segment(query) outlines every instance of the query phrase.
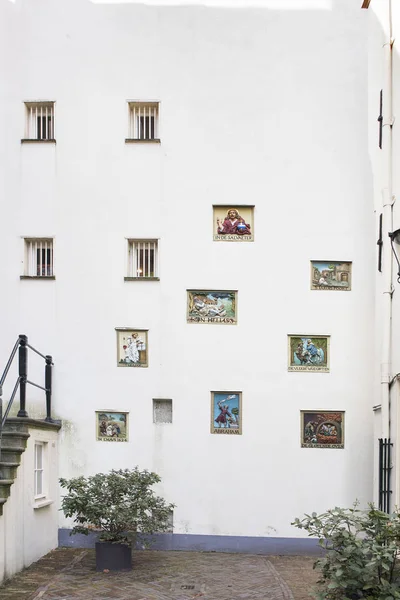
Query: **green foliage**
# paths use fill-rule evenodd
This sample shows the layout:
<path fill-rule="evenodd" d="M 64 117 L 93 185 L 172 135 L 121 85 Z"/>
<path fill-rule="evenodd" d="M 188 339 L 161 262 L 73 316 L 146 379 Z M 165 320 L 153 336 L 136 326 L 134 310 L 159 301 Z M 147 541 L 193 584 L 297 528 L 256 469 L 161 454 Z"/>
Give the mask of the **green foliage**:
<path fill-rule="evenodd" d="M 295 518 L 294 526 L 307 531 L 310 536 L 319 538 L 319 545 L 326 549 L 325 557 L 316 561 L 313 567 L 321 570 L 321 577 L 318 582 L 318 588 L 314 596 L 318 600 L 356 600 L 362 598 L 369 600 L 393 600 L 400 599 L 400 571 L 397 561 L 397 555 L 400 550 L 400 514 L 396 512 L 390 515 L 378 510 L 370 503 L 368 510 L 358 510 L 357 503 L 350 509 L 335 508 L 320 515 L 313 513 L 300 520 Z"/>
<path fill-rule="evenodd" d="M 75 525 L 71 534 L 81 533 L 87 535 L 90 531 L 97 530 L 101 531 L 99 538 L 102 541 L 129 543 L 131 537 L 138 532 L 149 534 L 165 531 L 169 528 L 169 519 L 171 512 L 175 505 L 166 503 L 164 499 L 154 493 L 152 486 L 161 481 L 160 477 L 155 473 L 146 470 L 140 471 L 137 466 L 134 470 L 113 470 L 107 474 L 100 473 L 89 477 L 79 477 L 68 480 L 60 478 L 60 485 L 67 490 L 68 494 L 62 497 L 61 507 L 66 517 L 73 517 Z"/>

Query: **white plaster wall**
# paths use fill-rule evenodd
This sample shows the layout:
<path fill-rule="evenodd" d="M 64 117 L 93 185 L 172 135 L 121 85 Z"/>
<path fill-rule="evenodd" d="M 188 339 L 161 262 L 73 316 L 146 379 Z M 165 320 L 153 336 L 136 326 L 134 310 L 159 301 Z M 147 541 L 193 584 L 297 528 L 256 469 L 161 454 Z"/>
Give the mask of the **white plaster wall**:
<path fill-rule="evenodd" d="M 290 521 L 305 512 L 372 499 L 372 372 L 374 235 L 371 177 L 367 140 L 367 17 L 358 0 L 332 0 L 329 10 L 287 10 L 97 5 L 80 0 L 18 2 L 1 7 L 11 26 L 5 31 L 9 61 L 2 64 L 8 83 L 1 119 L 6 133 L 1 164 L 7 219 L 0 221 L 3 291 L 0 302 L 9 316 L 3 328 L 0 362 L 4 362 L 16 334 L 25 332 L 42 351 L 55 355 L 55 414 L 62 419 L 60 474 L 65 477 L 136 466 L 158 470 L 163 479 L 162 492 L 177 505 L 174 516 L 175 532 L 212 534 L 298 536 Z M 186 325 L 186 288 L 238 289 L 238 326 Z M 346 410 L 345 450 L 300 449 L 300 409 Z M 331 334 L 331 374 L 287 373 L 287 337 L 288 333 Z M 212 208 L 212 204 L 255 204 L 255 243 L 227 244 L 212 242 Z M 56 235 L 56 281 L 19 281 L 20 263 L 16 260 L 23 235 Z M 125 237 L 160 237 L 160 283 L 124 283 Z M 160 99 L 162 145 L 125 145 L 127 122 L 126 99 Z M 56 100 L 56 146 L 20 145 L 23 129 L 22 100 Z M 210 390 L 243 390 L 243 436 L 213 436 L 209 434 Z M 352 293 L 309 291 L 310 259 L 354 261 Z M 149 369 L 117 369 L 115 326 L 149 328 Z M 122 445 L 95 442 L 95 409 L 117 409 L 130 411 L 130 442 Z M 152 397 L 173 398 L 174 424 L 156 427 L 152 422 Z M 44 403 L 30 406 L 36 414 L 44 410 Z"/>
<path fill-rule="evenodd" d="M 0 518 L 0 582 L 10 577 L 56 547 L 58 542 L 58 432 L 53 430 L 42 430 L 30 426 L 27 447 L 21 457 L 21 463 L 17 470 L 17 476 L 11 488 L 11 492 L 4 506 L 3 514 Z M 34 496 L 34 447 L 36 441 L 45 442 L 44 465 L 46 498 L 39 502 L 52 501 L 52 503 L 39 508 Z"/>
<path fill-rule="evenodd" d="M 369 21 L 369 150 L 373 174 L 374 200 L 376 215 L 376 240 L 378 236 L 379 215 L 382 211 L 383 201 L 383 190 L 387 184 L 386 175 L 386 145 L 382 151 L 378 147 L 378 134 L 377 117 L 379 113 L 379 92 L 385 85 L 385 60 L 384 44 L 389 40 L 389 0 L 373 0 L 368 11 Z M 400 173 L 398 167 L 400 156 L 400 132 L 397 118 L 400 112 L 400 59 L 397 38 L 400 31 L 400 9 L 397 2 L 392 2 L 392 40 L 393 38 L 392 63 L 393 108 L 394 122 L 392 128 L 392 190 L 394 201 L 390 231 L 400 229 L 400 216 L 398 203 L 400 179 Z M 392 492 L 393 490 L 392 507 L 398 506 L 400 499 L 400 484 L 399 471 L 400 457 L 398 445 L 400 429 L 399 392 L 398 383 L 391 385 L 390 437 L 394 445 L 393 449 Z M 374 404 L 380 404 L 380 372 L 382 333 L 383 326 L 382 315 L 382 300 L 384 289 L 382 274 L 376 273 L 375 349 Z M 399 284 L 397 282 L 397 265 L 392 256 L 393 279 L 391 361 L 391 377 L 400 372 L 400 351 L 397 341 L 397 332 L 400 326 Z M 381 414 L 378 410 L 375 415 L 375 444 L 382 435 Z M 376 475 L 375 498 L 378 490 L 377 479 L 378 453 L 377 445 L 374 466 Z M 384 245 L 390 244 L 388 237 L 383 238 Z M 388 102 L 386 93 L 383 102 Z"/>
<path fill-rule="evenodd" d="M 400 49 L 398 38 L 400 31 L 400 8 L 395 1 L 392 5 L 392 17 L 393 31 L 392 36 L 394 40 L 392 53 L 393 71 L 393 107 L 394 121 L 392 129 L 393 141 L 393 156 L 392 160 L 393 170 L 393 194 L 394 198 L 393 215 L 393 230 L 400 229 L 400 209 L 399 205 L 400 191 L 400 174 L 398 166 L 400 159 L 400 132 L 398 118 L 400 114 Z M 400 438 L 399 381 L 392 386 L 391 402 L 392 408 L 391 437 L 394 442 L 395 463 L 393 487 L 394 503 L 398 507 L 400 500 L 400 453 L 398 442 Z M 398 342 L 398 333 L 400 325 L 400 287 L 397 281 L 399 269 L 397 263 L 393 259 L 393 282 L 394 286 L 392 320 L 392 375 L 394 376 L 400 372 L 400 350 Z"/>

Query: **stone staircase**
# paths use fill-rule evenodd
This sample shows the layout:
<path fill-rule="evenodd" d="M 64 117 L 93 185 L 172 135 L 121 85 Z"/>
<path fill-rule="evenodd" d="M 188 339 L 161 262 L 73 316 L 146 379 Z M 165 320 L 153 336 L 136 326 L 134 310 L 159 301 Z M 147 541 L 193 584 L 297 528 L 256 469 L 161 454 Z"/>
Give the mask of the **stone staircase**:
<path fill-rule="evenodd" d="M 0 442 L 0 517 L 3 513 L 3 507 L 7 500 L 10 494 L 10 489 L 17 474 L 17 469 L 21 461 L 21 455 L 25 450 L 29 436 L 28 427 L 27 422 L 21 422 L 15 418 L 7 420 L 4 426 Z"/>

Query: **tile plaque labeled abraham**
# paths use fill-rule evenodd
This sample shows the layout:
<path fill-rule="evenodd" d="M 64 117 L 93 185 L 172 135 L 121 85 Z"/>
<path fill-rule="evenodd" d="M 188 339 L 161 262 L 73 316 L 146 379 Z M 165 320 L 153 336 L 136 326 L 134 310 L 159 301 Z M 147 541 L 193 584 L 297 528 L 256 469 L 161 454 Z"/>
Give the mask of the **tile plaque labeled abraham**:
<path fill-rule="evenodd" d="M 211 434 L 236 435 L 240 435 L 242 432 L 242 392 L 211 392 Z"/>
<path fill-rule="evenodd" d="M 311 290 L 322 290 L 347 291 L 351 291 L 352 263 L 350 262 L 324 261 L 311 261 Z"/>
<path fill-rule="evenodd" d="M 214 241 L 243 242 L 250 242 L 254 241 L 254 206 L 234 205 L 236 206 L 217 205 L 213 205 L 213 237 Z"/>
<path fill-rule="evenodd" d="M 301 412 L 301 448 L 333 448 L 344 449 L 344 411 L 311 411 L 305 410 Z"/>
<path fill-rule="evenodd" d="M 187 290 L 187 323 L 218 324 L 228 324 L 233 325 L 237 324 L 237 291 L 193 290 Z"/>
<path fill-rule="evenodd" d="M 288 371 L 298 371 L 321 372 L 328 373 L 330 370 L 330 347 L 329 349 L 330 336 L 314 335 L 288 335 Z"/>

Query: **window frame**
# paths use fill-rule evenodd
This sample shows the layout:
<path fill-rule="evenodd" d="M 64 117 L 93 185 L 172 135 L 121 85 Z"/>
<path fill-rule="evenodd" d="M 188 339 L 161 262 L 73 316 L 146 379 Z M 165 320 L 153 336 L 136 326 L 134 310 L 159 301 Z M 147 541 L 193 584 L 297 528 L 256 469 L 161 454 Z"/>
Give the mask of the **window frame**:
<path fill-rule="evenodd" d="M 47 100 L 38 100 L 34 101 L 23 101 L 24 111 L 24 120 L 25 124 L 24 129 L 24 136 L 21 140 L 21 143 L 45 143 L 56 144 L 56 137 L 55 124 L 56 118 L 55 101 Z M 45 126 L 46 137 L 39 137 L 39 128 L 41 134 L 43 130 L 43 120 L 47 117 L 49 118 L 50 127 L 52 135 L 49 136 L 49 125 Z M 34 123 L 39 117 L 42 121 L 41 126 L 38 126 L 38 122 Z M 47 114 L 49 110 L 51 114 Z M 40 109 L 40 115 L 38 112 Z"/>
<path fill-rule="evenodd" d="M 160 240 L 157 238 L 138 238 L 130 237 L 125 239 L 127 240 L 126 269 L 125 268 L 126 275 L 124 278 L 125 281 L 160 281 L 160 266 L 159 262 L 160 248 Z M 134 256 L 137 251 L 142 248 L 137 248 L 137 244 L 154 244 L 153 248 L 147 248 L 147 250 L 154 249 L 153 268 L 153 275 L 151 276 L 137 275 L 138 269 L 135 270 L 135 264 L 137 268 L 137 263 Z M 146 247 L 141 249 L 146 253 Z M 149 265 L 150 260 L 147 259 Z"/>
<path fill-rule="evenodd" d="M 47 457 L 47 449 L 48 443 L 44 441 L 40 440 L 35 440 L 34 447 L 34 498 L 35 502 L 48 498 L 47 481 L 47 477 L 48 477 L 46 465 Z M 41 468 L 38 468 L 37 463 L 37 449 L 41 447 Z M 41 471 L 41 490 L 38 494 L 37 485 L 37 473 Z"/>
<path fill-rule="evenodd" d="M 160 134 L 160 101 L 156 100 L 127 100 L 128 112 L 128 134 L 125 140 L 126 143 L 161 143 Z M 138 127 L 136 119 L 140 120 L 141 118 L 145 119 L 146 117 L 150 119 L 154 117 L 154 130 L 153 137 L 145 137 L 148 130 L 145 126 L 144 135 L 141 135 L 142 131 L 141 126 Z"/>
<path fill-rule="evenodd" d="M 22 266 L 22 274 L 20 275 L 20 279 L 51 280 L 55 280 L 55 264 L 54 260 L 55 254 L 55 238 L 52 236 L 22 236 L 23 245 Z M 50 252 L 50 262 L 49 264 L 45 258 L 44 265 L 46 269 L 48 269 L 51 274 L 40 275 L 38 272 L 39 265 L 42 265 L 42 271 L 43 269 L 43 262 L 38 264 L 37 257 L 37 252 Z M 44 244 L 44 247 L 36 248 L 36 255 L 34 255 L 34 251 L 30 249 L 30 245 L 36 243 Z"/>

